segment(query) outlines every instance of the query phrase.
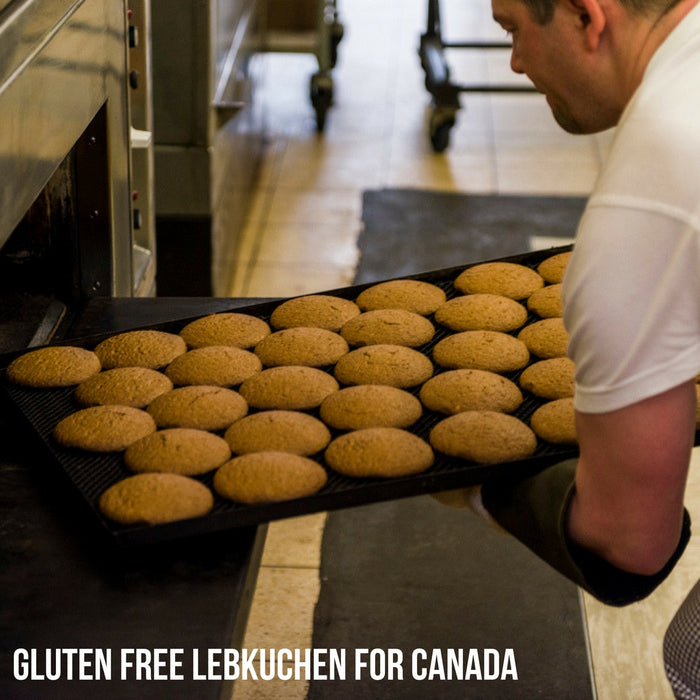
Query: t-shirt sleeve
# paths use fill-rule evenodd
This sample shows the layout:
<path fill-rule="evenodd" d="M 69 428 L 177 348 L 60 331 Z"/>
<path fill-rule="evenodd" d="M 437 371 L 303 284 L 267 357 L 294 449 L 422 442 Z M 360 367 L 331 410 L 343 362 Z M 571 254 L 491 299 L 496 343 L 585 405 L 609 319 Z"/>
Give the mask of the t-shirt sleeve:
<path fill-rule="evenodd" d="M 697 221 L 669 207 L 619 196 L 592 198 L 579 226 L 574 253 L 565 277 L 563 294 L 565 306 L 564 321 L 570 336 L 569 354 L 576 366 L 575 406 L 580 412 L 599 413 L 615 410 L 658 394 L 692 378 L 700 371 L 700 235 Z"/>

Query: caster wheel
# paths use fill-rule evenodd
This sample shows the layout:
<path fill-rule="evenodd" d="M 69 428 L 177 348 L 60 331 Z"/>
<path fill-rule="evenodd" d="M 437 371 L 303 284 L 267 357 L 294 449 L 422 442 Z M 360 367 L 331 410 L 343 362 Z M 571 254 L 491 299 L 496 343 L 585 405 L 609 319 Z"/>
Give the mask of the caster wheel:
<path fill-rule="evenodd" d="M 445 116 L 445 115 L 436 114 L 431 118 L 430 125 L 430 137 L 432 148 L 437 154 L 445 151 L 449 144 L 450 132 L 451 128 L 455 125 L 455 117 L 452 115 Z"/>
<path fill-rule="evenodd" d="M 325 125 L 326 114 L 333 101 L 333 85 L 332 80 L 329 76 L 322 74 L 316 74 L 311 77 L 310 94 L 310 99 L 316 115 L 317 132 L 323 132 Z"/>

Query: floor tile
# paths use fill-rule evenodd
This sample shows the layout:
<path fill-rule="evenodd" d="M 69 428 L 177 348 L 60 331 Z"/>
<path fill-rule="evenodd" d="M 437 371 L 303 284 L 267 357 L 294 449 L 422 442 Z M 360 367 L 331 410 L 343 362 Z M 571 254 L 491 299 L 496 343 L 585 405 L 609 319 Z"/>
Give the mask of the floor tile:
<path fill-rule="evenodd" d="M 269 523 L 262 565 L 273 567 L 301 567 L 318 569 L 320 564 L 320 547 L 327 513 L 317 513 L 309 515 Z"/>
<path fill-rule="evenodd" d="M 306 263 L 302 265 L 288 264 L 259 263 L 249 275 L 248 283 L 245 287 L 243 296 L 252 297 L 270 297 L 279 298 L 319 292 L 334 289 L 352 284 L 355 272 L 355 267 L 334 266 L 327 264 Z"/>
<path fill-rule="evenodd" d="M 243 649 L 274 650 L 288 649 L 292 651 L 310 649 L 312 645 L 313 621 L 313 607 L 307 603 L 317 599 L 320 587 L 317 569 L 307 568 L 278 568 L 265 566 L 260 569 L 255 595 L 243 644 Z M 302 679 L 281 680 L 274 678 L 270 680 L 244 680 L 235 682 L 231 700 L 247 700 L 276 699 L 295 700 L 305 698 L 309 683 Z"/>
<path fill-rule="evenodd" d="M 297 266 L 302 267 L 310 263 L 323 268 L 327 265 L 331 267 L 353 267 L 357 264 L 358 256 L 356 242 L 359 231 L 359 225 L 353 222 L 340 226 L 335 223 L 299 223 L 291 222 L 287 224 L 269 223 L 263 233 L 257 255 L 257 263 L 262 266 L 278 263 L 287 267 Z"/>
<path fill-rule="evenodd" d="M 496 155 L 497 169 L 498 191 L 503 194 L 522 194 L 526 193 L 544 195 L 551 194 L 574 195 L 584 196 L 590 194 L 598 174 L 598 166 L 590 158 L 582 162 L 572 162 L 571 154 L 567 157 L 566 153 L 552 154 L 547 158 L 530 157 L 526 154 L 501 152 Z"/>
<path fill-rule="evenodd" d="M 321 188 L 343 188 L 370 189 L 380 185 L 379 174 L 385 149 L 381 144 L 351 143 L 333 143 L 320 138 L 309 138 L 290 141 L 285 151 L 280 167 L 278 185 L 282 187 L 294 187 L 302 189 Z"/>
<path fill-rule="evenodd" d="M 356 189 L 305 189 L 278 187 L 271 198 L 266 216 L 267 222 L 271 224 L 291 224 L 310 223 L 335 225 L 341 229 L 353 229 L 355 224 L 361 218 L 361 200 Z"/>

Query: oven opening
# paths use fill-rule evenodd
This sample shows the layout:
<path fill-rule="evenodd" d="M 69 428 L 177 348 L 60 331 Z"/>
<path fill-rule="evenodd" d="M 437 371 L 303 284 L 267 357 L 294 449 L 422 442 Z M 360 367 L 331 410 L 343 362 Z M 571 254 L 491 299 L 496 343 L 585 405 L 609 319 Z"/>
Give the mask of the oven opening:
<path fill-rule="evenodd" d="M 89 297 L 111 294 L 112 270 L 110 176 L 107 134 L 107 106 L 106 102 L 55 171 L 0 250 L 0 352 L 6 352 L 48 342 L 67 313 Z"/>

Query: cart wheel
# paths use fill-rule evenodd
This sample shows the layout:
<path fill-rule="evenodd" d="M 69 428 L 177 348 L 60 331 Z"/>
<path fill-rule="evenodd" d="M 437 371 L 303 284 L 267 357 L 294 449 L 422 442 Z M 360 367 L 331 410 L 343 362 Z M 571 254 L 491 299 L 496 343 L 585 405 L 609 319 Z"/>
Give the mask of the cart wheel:
<path fill-rule="evenodd" d="M 321 132 L 324 130 L 326 113 L 333 101 L 333 87 L 332 78 L 328 75 L 324 73 L 316 73 L 311 77 L 310 92 L 310 97 L 312 105 L 316 113 L 317 132 Z"/>
<path fill-rule="evenodd" d="M 455 118 L 453 114 L 443 115 L 445 114 L 436 113 L 432 115 L 430 122 L 430 139 L 434 151 L 438 153 L 444 152 L 449 144 L 450 129 L 455 125 Z"/>

